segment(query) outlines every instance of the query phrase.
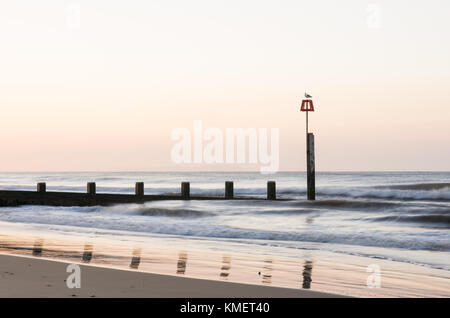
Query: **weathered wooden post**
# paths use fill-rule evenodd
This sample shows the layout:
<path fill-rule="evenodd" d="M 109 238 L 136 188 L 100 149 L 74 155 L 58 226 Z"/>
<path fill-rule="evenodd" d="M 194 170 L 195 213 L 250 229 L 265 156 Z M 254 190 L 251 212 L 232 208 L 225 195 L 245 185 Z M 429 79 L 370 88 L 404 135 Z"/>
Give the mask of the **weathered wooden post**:
<path fill-rule="evenodd" d="M 138 196 L 143 196 L 144 194 L 144 182 L 136 182 L 135 187 L 135 195 Z"/>
<path fill-rule="evenodd" d="M 301 109 L 302 112 L 306 112 L 306 129 L 307 161 L 307 200 L 315 200 L 315 165 L 314 144 L 314 133 L 309 133 L 308 128 L 308 112 L 314 112 L 314 108 L 313 101 L 309 98 L 313 97 L 305 93 L 305 96 L 307 99 L 302 100 Z"/>
<path fill-rule="evenodd" d="M 83 251 L 82 261 L 85 263 L 89 263 L 92 259 L 93 249 L 93 245 L 88 243 L 86 243 L 84 247 L 84 253 Z"/>
<path fill-rule="evenodd" d="M 190 183 L 188 182 L 182 182 L 181 185 L 181 197 L 184 199 L 189 199 L 190 197 Z"/>
<path fill-rule="evenodd" d="M 96 183 L 94 182 L 88 182 L 87 185 L 87 193 L 93 195 L 97 194 L 96 193 Z"/>
<path fill-rule="evenodd" d="M 314 134 L 312 133 L 308 133 L 307 138 L 307 199 L 310 200 L 315 200 L 315 165 L 314 142 Z"/>
<path fill-rule="evenodd" d="M 276 200 L 276 185 L 275 181 L 268 181 L 267 184 L 267 199 L 270 200 Z"/>
<path fill-rule="evenodd" d="M 46 183 L 44 183 L 40 182 L 42 183 L 37 183 L 37 192 L 42 192 L 40 193 L 46 192 Z"/>
<path fill-rule="evenodd" d="M 232 199 L 234 196 L 234 186 L 232 181 L 226 181 L 225 184 L 225 198 L 228 199 Z"/>

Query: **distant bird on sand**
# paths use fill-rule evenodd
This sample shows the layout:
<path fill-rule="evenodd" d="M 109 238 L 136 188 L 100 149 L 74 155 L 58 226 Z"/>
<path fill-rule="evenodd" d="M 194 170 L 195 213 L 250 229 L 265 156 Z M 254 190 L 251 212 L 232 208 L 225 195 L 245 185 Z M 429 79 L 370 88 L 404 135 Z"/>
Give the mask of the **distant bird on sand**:
<path fill-rule="evenodd" d="M 312 98 L 312 96 L 306 93 L 305 94 L 304 96 L 307 98 Z"/>

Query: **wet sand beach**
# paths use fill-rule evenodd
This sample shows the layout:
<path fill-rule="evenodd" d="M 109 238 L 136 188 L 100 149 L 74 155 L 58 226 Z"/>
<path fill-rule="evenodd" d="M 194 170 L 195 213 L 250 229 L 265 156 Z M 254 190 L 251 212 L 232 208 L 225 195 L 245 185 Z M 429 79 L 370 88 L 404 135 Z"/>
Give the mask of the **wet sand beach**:
<path fill-rule="evenodd" d="M 36 237 L 10 234 L 0 236 L 0 297 L 325 297 L 336 296 L 375 297 L 449 297 L 449 271 L 427 268 L 423 266 L 357 257 L 310 251 L 301 258 L 294 259 L 264 255 L 257 256 L 234 253 L 216 253 L 194 250 L 157 247 L 161 244 L 155 241 L 155 246 L 133 246 L 125 242 L 101 240 L 68 239 L 56 236 Z M 71 273 L 66 270 L 71 263 L 81 267 L 81 288 L 68 289 L 65 281 Z M 367 282 L 375 265 L 380 271 L 380 288 L 369 288 Z"/>

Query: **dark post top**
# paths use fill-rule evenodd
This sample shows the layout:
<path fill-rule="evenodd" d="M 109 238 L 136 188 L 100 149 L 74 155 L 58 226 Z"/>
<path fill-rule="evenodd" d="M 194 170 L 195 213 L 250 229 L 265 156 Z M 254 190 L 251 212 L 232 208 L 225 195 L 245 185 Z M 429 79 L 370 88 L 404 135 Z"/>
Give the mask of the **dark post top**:
<path fill-rule="evenodd" d="M 136 182 L 135 187 L 135 194 L 138 196 L 143 196 L 144 194 L 144 182 Z"/>
<path fill-rule="evenodd" d="M 276 200 L 276 185 L 275 181 L 268 181 L 267 184 L 267 199 L 270 200 Z"/>
<path fill-rule="evenodd" d="M 226 181 L 225 184 L 225 198 L 230 199 L 232 199 L 234 196 L 234 185 L 232 181 Z"/>
<path fill-rule="evenodd" d="M 314 134 L 312 133 L 308 133 L 307 138 L 307 199 L 310 200 L 315 200 L 315 165 L 314 142 Z"/>
<path fill-rule="evenodd" d="M 87 193 L 90 194 L 94 194 L 92 195 L 96 194 L 96 183 L 94 182 L 88 182 L 87 185 Z"/>
<path fill-rule="evenodd" d="M 182 182 L 181 185 L 181 194 L 182 198 L 187 199 L 190 197 L 190 183 L 188 182 Z"/>
<path fill-rule="evenodd" d="M 46 183 L 45 183 L 39 182 L 41 183 L 37 183 L 37 192 L 46 192 Z"/>

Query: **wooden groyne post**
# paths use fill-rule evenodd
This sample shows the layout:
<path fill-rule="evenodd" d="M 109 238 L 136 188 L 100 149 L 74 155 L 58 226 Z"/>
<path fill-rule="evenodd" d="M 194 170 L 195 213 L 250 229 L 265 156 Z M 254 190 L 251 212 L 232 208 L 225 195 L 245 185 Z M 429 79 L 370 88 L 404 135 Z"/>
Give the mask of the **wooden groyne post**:
<path fill-rule="evenodd" d="M 234 185 L 232 181 L 226 181 L 225 184 L 225 198 L 228 199 L 232 199 L 234 196 Z"/>
<path fill-rule="evenodd" d="M 37 183 L 37 192 L 43 193 L 46 192 L 46 183 L 40 182 L 41 183 Z"/>
<path fill-rule="evenodd" d="M 312 133 L 308 133 L 307 136 L 307 199 L 310 200 L 315 200 L 315 165 L 314 142 L 314 134 Z"/>
<path fill-rule="evenodd" d="M 189 199 L 190 197 L 190 183 L 188 182 L 182 182 L 181 185 L 181 197 L 184 199 Z"/>
<path fill-rule="evenodd" d="M 314 143 L 314 133 L 309 133 L 308 126 L 308 116 L 309 112 L 314 112 L 314 108 L 313 101 L 309 98 L 313 97 L 305 93 L 305 96 L 307 99 L 302 100 L 301 109 L 302 112 L 306 112 L 306 147 L 307 159 L 306 157 L 307 163 L 307 200 L 315 200 L 315 166 Z"/>
<path fill-rule="evenodd" d="M 268 181 L 267 184 L 267 199 L 270 200 L 276 200 L 276 185 L 275 181 Z"/>
<path fill-rule="evenodd" d="M 138 196 L 143 196 L 144 194 L 144 182 L 136 182 L 135 185 L 135 195 Z"/>
<path fill-rule="evenodd" d="M 97 194 L 96 193 L 96 183 L 94 182 L 88 182 L 87 185 L 87 193 L 93 195 Z"/>

